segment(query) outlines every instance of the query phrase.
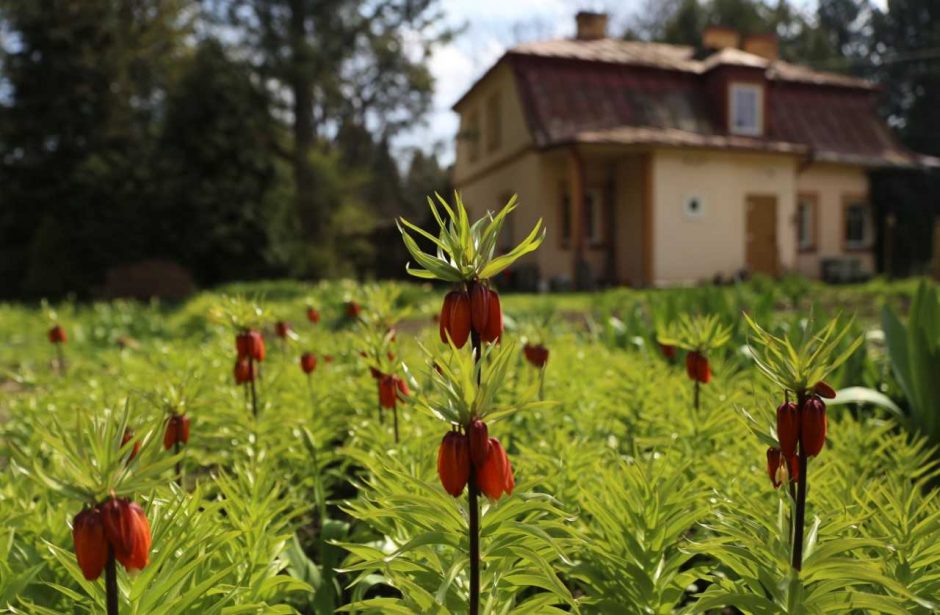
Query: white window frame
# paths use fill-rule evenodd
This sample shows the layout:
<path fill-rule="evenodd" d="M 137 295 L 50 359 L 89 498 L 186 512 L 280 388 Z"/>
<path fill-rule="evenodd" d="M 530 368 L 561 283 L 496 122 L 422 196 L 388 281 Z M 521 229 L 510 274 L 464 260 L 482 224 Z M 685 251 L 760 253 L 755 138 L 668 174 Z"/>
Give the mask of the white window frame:
<path fill-rule="evenodd" d="M 733 134 L 745 136 L 759 136 L 763 134 L 763 130 L 764 116 L 763 118 L 764 95 L 763 86 L 754 83 L 732 82 L 729 86 L 728 115 L 729 132 Z M 754 114 L 755 126 L 738 126 L 737 121 L 738 114 L 737 93 L 743 91 L 749 91 L 754 93 L 754 97 L 755 105 Z"/>
<path fill-rule="evenodd" d="M 816 249 L 816 241 L 818 230 L 816 229 L 817 215 L 817 198 L 812 195 L 806 194 L 798 196 L 797 203 L 797 237 L 798 249 L 802 252 L 809 252 Z M 808 236 L 803 236 L 805 230 Z M 804 220 L 804 211 L 806 212 Z"/>

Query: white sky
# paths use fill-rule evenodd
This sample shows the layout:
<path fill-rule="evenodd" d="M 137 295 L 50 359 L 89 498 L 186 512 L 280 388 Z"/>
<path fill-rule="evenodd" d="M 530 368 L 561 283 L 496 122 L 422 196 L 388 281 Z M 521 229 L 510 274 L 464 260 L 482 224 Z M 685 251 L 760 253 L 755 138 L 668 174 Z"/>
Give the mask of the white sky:
<path fill-rule="evenodd" d="M 464 28 L 454 41 L 438 49 L 433 55 L 430 66 L 436 82 L 432 109 L 425 124 L 416 127 L 396 140 L 395 146 L 399 148 L 419 147 L 425 150 L 436 150 L 442 163 L 449 164 L 453 159 L 453 138 L 457 129 L 457 117 L 450 107 L 510 46 L 526 41 L 571 36 L 574 31 L 574 14 L 580 10 L 605 10 L 610 16 L 609 32 L 622 31 L 630 17 L 646 3 L 641 0 L 442 0 L 442 6 L 449 26 Z M 815 0 L 793 0 L 793 5 L 805 10 L 815 6 Z M 876 0 L 875 4 L 884 6 L 885 0 Z"/>

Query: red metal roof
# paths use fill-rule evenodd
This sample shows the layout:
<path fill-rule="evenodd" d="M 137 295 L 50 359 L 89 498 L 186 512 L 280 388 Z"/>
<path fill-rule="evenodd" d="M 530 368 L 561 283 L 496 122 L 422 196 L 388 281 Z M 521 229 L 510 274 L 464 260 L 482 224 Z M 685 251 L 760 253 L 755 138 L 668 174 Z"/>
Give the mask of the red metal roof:
<path fill-rule="evenodd" d="M 512 65 L 533 139 L 541 147 L 577 142 L 599 142 L 714 147 L 798 153 L 818 159 L 872 166 L 914 164 L 916 158 L 899 145 L 874 110 L 874 87 L 863 81 L 782 62 L 772 62 L 740 50 L 728 49 L 697 60 L 691 47 L 601 39 L 596 41 L 565 40 L 523 45 L 510 50 L 502 60 Z M 723 68 L 747 72 L 765 80 L 768 121 L 764 137 L 748 138 L 728 135 L 709 84 L 710 75 Z"/>

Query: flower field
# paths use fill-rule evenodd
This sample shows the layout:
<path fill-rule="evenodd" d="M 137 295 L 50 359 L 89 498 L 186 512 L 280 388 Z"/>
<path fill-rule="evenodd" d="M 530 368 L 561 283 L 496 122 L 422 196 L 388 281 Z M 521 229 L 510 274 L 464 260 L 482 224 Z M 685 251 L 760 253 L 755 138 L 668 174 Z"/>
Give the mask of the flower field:
<path fill-rule="evenodd" d="M 118 302 L 44 307 L 0 306 L 0 458 L 0 607 L 15 613 L 431 613 L 842 613 L 931 613 L 940 601 L 940 505 L 933 426 L 940 409 L 905 376 L 879 312 L 881 304 L 902 328 L 936 302 L 936 287 L 902 283 L 828 289 L 793 280 L 748 282 L 732 288 L 608 292 L 557 297 L 500 295 L 480 279 L 481 289 L 450 284 L 260 283 L 225 287 L 174 306 Z M 913 332 L 910 339 L 922 339 L 936 358 L 939 339 Z"/>

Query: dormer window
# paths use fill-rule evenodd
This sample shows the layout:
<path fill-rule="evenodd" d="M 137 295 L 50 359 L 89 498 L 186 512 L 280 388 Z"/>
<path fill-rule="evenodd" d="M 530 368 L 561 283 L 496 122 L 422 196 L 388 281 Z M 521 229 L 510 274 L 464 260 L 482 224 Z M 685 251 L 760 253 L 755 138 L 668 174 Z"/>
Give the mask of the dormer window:
<path fill-rule="evenodd" d="M 763 132 L 763 89 L 761 85 L 750 83 L 732 83 L 729 87 L 729 130 L 732 134 L 748 136 L 760 136 Z"/>

